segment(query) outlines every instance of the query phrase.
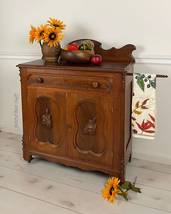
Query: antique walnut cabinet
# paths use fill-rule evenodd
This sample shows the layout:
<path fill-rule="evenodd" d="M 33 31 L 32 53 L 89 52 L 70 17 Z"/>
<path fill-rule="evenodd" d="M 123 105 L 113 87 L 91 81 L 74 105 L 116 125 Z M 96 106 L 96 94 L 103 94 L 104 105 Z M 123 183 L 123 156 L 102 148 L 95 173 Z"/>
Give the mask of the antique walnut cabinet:
<path fill-rule="evenodd" d="M 131 52 L 136 49 L 134 45 L 127 45 L 119 49 L 113 48 L 108 50 L 104 50 L 99 42 L 92 40 L 95 44 L 95 52 L 101 54 L 103 58 L 103 62 L 100 66 L 71 64 L 73 65 L 61 63 L 47 63 L 42 60 L 39 60 L 18 65 L 20 69 L 22 100 L 23 122 L 23 156 L 26 161 L 30 161 L 35 156 L 39 156 L 45 159 L 66 165 L 80 168 L 84 170 L 89 170 L 100 171 L 112 175 L 120 177 L 121 181 L 124 181 L 125 168 L 126 164 L 131 158 L 131 130 L 130 125 L 131 103 L 131 90 L 132 76 L 127 74 L 133 72 L 133 67 L 134 59 Z"/>

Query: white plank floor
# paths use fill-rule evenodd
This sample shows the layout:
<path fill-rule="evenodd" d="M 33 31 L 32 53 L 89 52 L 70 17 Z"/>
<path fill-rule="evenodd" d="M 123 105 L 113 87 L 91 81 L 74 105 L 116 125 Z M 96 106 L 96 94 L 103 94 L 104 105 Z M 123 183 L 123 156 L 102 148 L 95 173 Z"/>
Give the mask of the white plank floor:
<path fill-rule="evenodd" d="M 137 213 L 140 214 L 160 214 L 171 213 L 171 166 L 169 165 L 158 164 L 151 162 L 133 159 L 131 164 L 128 165 L 127 170 L 127 180 L 133 181 L 136 175 L 138 176 L 137 185 L 142 188 L 142 194 L 130 193 L 130 200 L 126 203 L 121 197 L 115 204 L 111 204 L 103 200 L 101 195 L 101 191 L 107 178 L 106 175 L 99 173 L 86 172 L 76 169 L 52 163 L 39 159 L 35 159 L 29 164 L 22 159 L 22 149 L 20 136 L 12 134 L 0 132 L 0 214 L 18 214 L 22 213 L 27 214 L 70 214 L 74 213 L 85 214 L 124 214 L 122 213 L 131 214 Z"/>

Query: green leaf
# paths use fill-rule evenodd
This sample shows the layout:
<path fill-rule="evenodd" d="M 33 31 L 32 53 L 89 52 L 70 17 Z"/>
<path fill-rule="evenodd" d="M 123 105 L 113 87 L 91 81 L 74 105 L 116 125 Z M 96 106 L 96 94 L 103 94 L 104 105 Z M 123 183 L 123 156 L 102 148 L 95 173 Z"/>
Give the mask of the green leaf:
<path fill-rule="evenodd" d="M 129 181 L 125 181 L 121 186 L 122 189 L 129 190 L 131 187 L 131 183 Z"/>
<path fill-rule="evenodd" d="M 123 192 L 122 195 L 127 202 L 128 200 L 128 194 L 125 192 Z"/>
<path fill-rule="evenodd" d="M 131 117 L 133 121 L 136 121 L 136 118 L 132 117 Z"/>
<path fill-rule="evenodd" d="M 142 103 L 142 107 L 143 106 L 147 103 L 148 100 L 149 102 L 149 99 L 145 99 Z"/>
<path fill-rule="evenodd" d="M 142 89 L 141 90 L 145 91 L 144 90 L 144 85 L 145 87 L 144 82 L 145 81 L 141 78 L 138 78 L 137 81 L 138 86 Z"/>
<path fill-rule="evenodd" d="M 142 109 L 149 109 L 145 106 L 141 106 Z"/>
<path fill-rule="evenodd" d="M 139 101 L 137 101 L 136 105 L 135 103 L 136 108 L 139 108 Z"/>
<path fill-rule="evenodd" d="M 149 80 L 150 85 L 155 89 L 156 89 L 156 81 Z"/>
<path fill-rule="evenodd" d="M 139 73 L 138 74 L 137 72 L 135 77 L 139 78 L 139 77 L 143 76 Z"/>
<path fill-rule="evenodd" d="M 135 192 L 141 193 L 141 189 L 137 187 L 134 186 L 136 185 L 131 185 L 131 190 Z"/>
<path fill-rule="evenodd" d="M 140 111 L 134 110 L 134 113 L 138 115 L 139 115 L 143 112 L 141 111 Z"/>

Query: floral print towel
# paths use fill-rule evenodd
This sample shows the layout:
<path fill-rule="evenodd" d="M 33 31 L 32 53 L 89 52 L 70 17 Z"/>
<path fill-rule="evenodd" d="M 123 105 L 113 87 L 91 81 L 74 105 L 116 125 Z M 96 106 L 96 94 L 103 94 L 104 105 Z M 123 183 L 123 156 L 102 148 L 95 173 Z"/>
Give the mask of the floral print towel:
<path fill-rule="evenodd" d="M 132 126 L 133 136 L 136 137 L 150 139 L 154 139 L 155 133 L 155 124 L 156 98 L 156 75 L 154 74 L 145 74 L 135 73 L 133 77 L 133 90 L 132 111 Z"/>

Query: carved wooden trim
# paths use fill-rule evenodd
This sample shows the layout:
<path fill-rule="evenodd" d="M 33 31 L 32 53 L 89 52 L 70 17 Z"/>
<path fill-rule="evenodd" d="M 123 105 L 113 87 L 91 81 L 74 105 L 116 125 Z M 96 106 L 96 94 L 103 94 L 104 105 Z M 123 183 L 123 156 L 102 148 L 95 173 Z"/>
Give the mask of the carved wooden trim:
<path fill-rule="evenodd" d="M 45 107 L 43 114 L 39 115 L 38 111 L 37 110 L 37 106 L 39 101 L 38 100 L 42 98 L 46 98 L 50 100 L 56 104 L 56 110 L 59 110 L 59 104 L 58 104 L 56 99 L 50 95 L 39 95 L 34 97 L 34 100 L 32 104 L 34 109 L 33 114 L 34 120 L 35 122 L 33 128 L 33 134 L 32 138 L 35 139 L 35 144 L 39 144 L 39 142 L 47 144 L 53 144 L 53 147 L 55 144 L 55 147 L 59 147 L 63 144 L 64 138 L 64 136 L 61 136 L 57 141 L 56 137 L 53 141 L 46 140 L 48 141 L 39 141 L 38 136 L 37 138 L 36 132 L 38 125 L 39 124 L 40 124 L 46 128 L 52 131 L 52 133 L 54 128 L 53 123 L 53 121 L 54 117 L 51 111 L 47 105 L 46 108 Z"/>
<path fill-rule="evenodd" d="M 48 128 L 52 128 L 52 115 L 50 113 L 49 109 L 47 108 L 46 107 L 45 112 L 46 113 L 42 114 L 41 119 L 41 123 L 42 125 L 47 127 Z"/>
<path fill-rule="evenodd" d="M 86 135 L 95 135 L 96 133 L 96 128 L 97 126 L 96 121 L 96 117 L 92 117 L 94 118 L 88 120 L 88 122 L 85 127 L 84 126 L 83 133 Z"/>
<path fill-rule="evenodd" d="M 85 100 L 79 102 L 76 107 L 75 111 L 76 125 L 76 132 L 74 138 L 74 146 L 79 153 L 86 154 L 90 154 L 94 156 L 99 157 L 103 155 L 105 151 L 105 145 L 103 145 L 103 147 L 102 151 L 95 151 L 94 149 L 94 145 L 89 149 L 88 150 L 81 148 L 80 147 L 79 142 L 78 144 L 78 139 L 77 139 L 79 132 L 82 132 L 85 137 L 95 137 L 96 133 L 97 124 L 96 123 L 96 116 L 92 116 L 92 118 L 88 119 L 88 123 L 85 125 L 83 129 L 79 129 L 81 128 L 79 123 L 79 119 L 77 114 L 79 107 L 85 104 L 91 104 L 96 105 L 96 104 L 93 100 L 89 99 L 85 99 Z"/>
<path fill-rule="evenodd" d="M 135 61 L 135 59 L 132 54 L 133 51 L 137 49 L 136 48 L 134 45 L 130 44 L 128 44 L 120 48 L 117 48 L 113 47 L 107 50 L 103 49 L 102 47 L 102 43 L 101 43 L 98 41 L 90 39 L 90 40 L 94 42 L 94 46 L 95 44 L 94 50 L 96 54 L 100 54 L 103 58 L 104 61 L 112 62 L 125 63 L 129 64 L 130 63 L 134 63 Z M 70 43 L 74 42 L 79 43 L 86 39 L 81 39 L 73 41 Z"/>

